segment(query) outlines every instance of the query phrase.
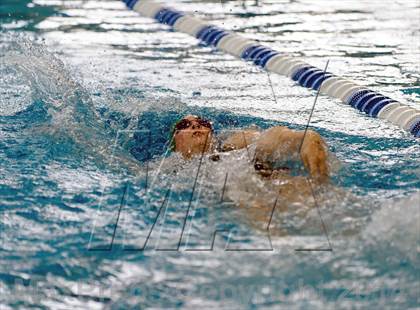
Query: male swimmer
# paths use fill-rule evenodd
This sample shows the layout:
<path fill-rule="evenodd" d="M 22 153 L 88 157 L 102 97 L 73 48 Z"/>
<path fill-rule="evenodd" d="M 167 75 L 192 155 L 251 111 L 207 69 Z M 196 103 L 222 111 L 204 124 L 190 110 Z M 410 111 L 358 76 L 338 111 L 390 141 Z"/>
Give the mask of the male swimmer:
<path fill-rule="evenodd" d="M 284 126 L 275 126 L 261 132 L 255 129 L 249 129 L 238 131 L 228 137 L 219 147 L 215 136 L 213 130 L 211 122 L 200 117 L 192 115 L 188 115 L 175 124 L 173 134 L 173 150 L 180 153 L 185 159 L 189 159 L 196 155 L 205 153 L 222 152 L 237 150 L 248 147 L 252 143 L 256 143 L 255 160 L 255 168 L 264 176 L 271 176 L 276 172 L 273 164 L 276 162 L 284 162 L 291 159 L 301 160 L 313 179 L 318 182 L 327 182 L 329 178 L 328 167 L 327 163 L 328 153 L 326 144 L 319 134 L 313 130 L 301 131 L 292 130 Z"/>
<path fill-rule="evenodd" d="M 247 129 L 235 132 L 220 142 L 215 135 L 210 121 L 194 115 L 187 115 L 176 123 L 173 130 L 172 150 L 181 154 L 184 159 L 190 159 L 195 156 L 203 154 L 210 154 L 212 159 L 217 160 L 219 152 L 226 152 L 245 148 L 255 143 L 254 167 L 257 174 L 267 180 L 279 180 L 277 188 L 280 197 L 289 204 L 295 202 L 307 203 L 311 199 L 314 188 L 329 183 L 328 152 L 327 145 L 318 133 L 312 130 L 302 131 L 292 130 L 284 126 L 275 126 L 263 131 L 255 129 Z M 310 176 L 310 180 L 303 176 L 291 176 L 289 167 L 283 165 L 280 169 L 275 165 L 279 163 L 286 163 L 293 161 L 301 161 Z M 265 209 L 266 203 L 259 201 L 255 201 L 251 203 Z"/>

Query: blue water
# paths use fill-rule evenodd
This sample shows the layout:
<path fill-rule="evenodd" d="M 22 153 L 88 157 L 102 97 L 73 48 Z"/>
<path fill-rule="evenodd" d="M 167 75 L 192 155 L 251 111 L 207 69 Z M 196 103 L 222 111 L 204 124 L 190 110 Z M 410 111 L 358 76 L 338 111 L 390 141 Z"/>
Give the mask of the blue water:
<path fill-rule="evenodd" d="M 197 45 L 195 40 L 126 10 L 119 1 L 7 1 L 0 2 L 0 203 L 1 209 L 0 308 L 87 309 L 309 309 L 377 309 L 413 309 L 419 307 L 419 214 L 420 186 L 419 142 L 407 133 L 382 120 L 372 119 L 332 99 L 321 96 L 310 125 L 327 140 L 332 156 L 334 190 L 319 193 L 320 209 L 291 208 L 287 213 L 275 213 L 267 236 L 266 223 L 251 210 L 239 207 L 240 201 L 263 196 L 271 200 L 269 186 L 251 175 L 252 169 L 246 150 L 227 155 L 219 162 L 194 160 L 188 163 L 167 151 L 169 133 L 173 122 L 189 112 L 211 118 L 220 136 L 233 129 L 257 126 L 263 129 L 279 124 L 303 130 L 315 95 L 284 78 L 271 75 L 277 102 L 273 98 L 266 73 L 223 54 Z M 418 14 L 420 9 L 416 1 L 399 3 L 392 1 L 348 1 L 344 3 L 291 1 L 244 1 L 227 1 L 223 5 L 208 1 L 180 1 L 173 5 L 185 11 L 211 12 L 200 16 L 307 60 L 320 67 L 329 58 L 331 70 L 418 108 Z M 300 252 L 295 250 L 327 248 L 331 245 L 332 252 Z M 229 176 L 226 189 L 227 200 L 220 201 L 226 172 Z"/>

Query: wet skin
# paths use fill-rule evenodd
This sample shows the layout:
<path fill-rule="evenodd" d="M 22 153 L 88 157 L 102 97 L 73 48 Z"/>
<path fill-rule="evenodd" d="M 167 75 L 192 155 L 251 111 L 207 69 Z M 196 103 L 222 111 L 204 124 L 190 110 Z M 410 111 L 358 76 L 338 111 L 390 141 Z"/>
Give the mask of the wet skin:
<path fill-rule="evenodd" d="M 272 163 L 292 159 L 301 160 L 313 179 L 319 183 L 328 182 L 329 176 L 327 161 L 328 157 L 328 152 L 326 143 L 318 133 L 312 130 L 306 132 L 292 130 L 283 126 L 275 126 L 261 132 L 250 129 L 236 132 L 227 138 L 222 145 L 222 151 L 228 151 L 241 149 L 247 147 L 252 143 L 256 143 L 256 147 L 255 162 L 261 165 L 262 170 L 272 170 Z M 184 158 L 189 159 L 194 156 L 204 153 L 208 153 L 212 151 L 214 147 L 214 137 L 211 129 L 203 126 L 197 121 L 197 116 L 189 115 L 184 118 L 190 121 L 190 127 L 180 130 L 176 130 L 174 134 L 175 146 L 175 151 L 181 153 Z"/>
<path fill-rule="evenodd" d="M 263 179 L 277 181 L 278 194 L 283 202 L 278 211 L 286 211 L 289 205 L 293 203 L 301 203 L 310 206 L 314 205 L 312 194 L 314 189 L 329 183 L 329 171 L 327 162 L 328 156 L 328 151 L 326 143 L 318 133 L 312 130 L 305 131 L 295 131 L 283 126 L 275 126 L 261 132 L 253 129 L 238 131 L 228 137 L 220 147 L 223 152 L 242 149 L 255 142 L 255 163 L 256 171 Z M 196 116 L 189 115 L 184 118 L 190 121 L 190 127 L 174 132 L 175 151 L 180 153 L 185 159 L 190 159 L 194 156 L 213 152 L 215 144 L 212 129 L 200 125 Z M 301 161 L 311 177 L 292 176 L 285 170 L 277 170 L 272 168 L 274 162 L 283 162 L 291 159 Z M 259 216 L 265 218 L 269 214 L 273 204 L 260 199 L 251 202 Z M 238 203 L 241 205 L 250 204 L 250 201 Z"/>

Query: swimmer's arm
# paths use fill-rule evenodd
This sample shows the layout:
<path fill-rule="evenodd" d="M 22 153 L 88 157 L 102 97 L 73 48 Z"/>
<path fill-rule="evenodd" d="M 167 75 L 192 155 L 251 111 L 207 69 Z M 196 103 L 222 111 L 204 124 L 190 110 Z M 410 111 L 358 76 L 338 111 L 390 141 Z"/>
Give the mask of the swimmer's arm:
<path fill-rule="evenodd" d="M 301 158 L 305 167 L 310 173 L 313 178 L 318 181 L 325 182 L 329 180 L 328 159 L 328 146 L 322 138 L 317 132 L 310 130 L 304 136 L 304 132 L 300 132 L 300 142 L 304 138 L 301 151 Z"/>
<path fill-rule="evenodd" d="M 256 146 L 256 161 L 262 164 L 280 160 L 281 161 L 286 161 L 290 159 L 301 159 L 305 167 L 314 179 L 322 182 L 328 180 L 329 176 L 327 161 L 328 155 L 327 145 L 319 134 L 312 130 L 307 130 L 306 135 L 304 131 L 295 131 L 282 126 L 276 126 L 264 131 L 258 138 Z"/>
<path fill-rule="evenodd" d="M 247 147 L 251 144 L 257 139 L 260 134 L 261 133 L 257 130 L 252 129 L 249 129 L 245 130 L 237 131 L 231 135 L 223 142 L 222 146 L 222 150 L 223 152 L 242 149 Z"/>

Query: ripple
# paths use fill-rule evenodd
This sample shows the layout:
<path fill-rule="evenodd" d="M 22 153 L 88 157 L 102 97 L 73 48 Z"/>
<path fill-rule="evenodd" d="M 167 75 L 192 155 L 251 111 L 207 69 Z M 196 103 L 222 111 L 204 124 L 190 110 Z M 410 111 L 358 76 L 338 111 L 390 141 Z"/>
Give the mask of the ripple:
<path fill-rule="evenodd" d="M 159 248 L 176 247 L 188 206 L 196 161 L 185 163 L 177 156 L 165 154 L 168 131 L 175 120 L 188 113 L 204 115 L 214 120 L 217 132 L 255 124 L 263 128 L 281 123 L 302 130 L 306 125 L 314 93 L 297 86 L 288 79 L 267 73 L 232 57 L 196 44 L 197 40 L 126 10 L 121 1 L 4 0 L 0 8 L 2 19 L 0 37 L 0 191 L 2 247 L 0 281 L 3 305 L 7 307 L 82 308 L 86 309 L 175 308 L 283 309 L 290 308 L 375 308 L 380 302 L 397 309 L 416 308 L 417 302 L 418 232 L 419 146 L 416 140 L 386 121 L 370 118 L 335 100 L 320 96 L 310 124 L 324 136 L 339 163 L 332 179 L 341 192 L 325 194 L 319 210 L 328 232 L 334 252 L 296 253 L 295 248 L 318 248 L 328 244 L 317 209 L 312 209 L 304 216 L 298 212 L 274 215 L 273 226 L 287 226 L 289 235 L 271 234 L 272 251 L 225 251 L 226 246 L 267 246 L 265 222 L 258 222 L 242 209 L 220 204 L 218 194 L 227 171 L 236 176 L 229 185 L 231 198 L 250 197 L 250 192 L 267 198 L 269 186 L 248 175 L 252 168 L 243 152 L 228 156 L 216 166 L 207 160 L 203 165 L 204 178 L 186 221 L 187 232 L 178 251 L 160 251 Z M 416 1 L 256 1 L 177 1 L 163 0 L 168 4 L 201 17 L 288 54 L 296 55 L 317 66 L 323 66 L 328 57 L 332 71 L 418 108 L 418 5 Z M 153 146 L 147 149 L 153 156 L 147 167 L 149 191 L 145 191 L 147 155 L 145 130 L 153 130 Z M 207 247 L 211 245 L 214 227 L 221 230 L 216 237 L 213 251 L 187 251 L 188 247 Z M 173 194 L 157 219 L 166 188 L 173 185 Z M 145 242 L 152 224 L 156 224 L 146 249 L 135 251 Z M 128 131 L 120 140 L 116 139 L 118 130 Z M 122 193 L 128 183 L 129 191 L 124 201 Z M 106 246 L 103 251 L 94 251 L 96 245 Z"/>

